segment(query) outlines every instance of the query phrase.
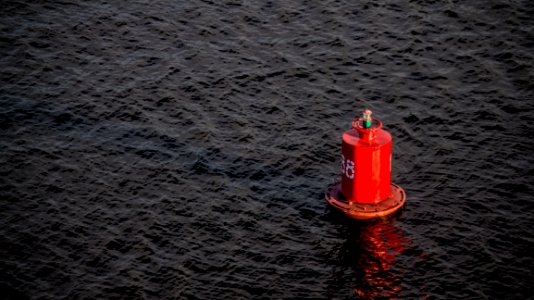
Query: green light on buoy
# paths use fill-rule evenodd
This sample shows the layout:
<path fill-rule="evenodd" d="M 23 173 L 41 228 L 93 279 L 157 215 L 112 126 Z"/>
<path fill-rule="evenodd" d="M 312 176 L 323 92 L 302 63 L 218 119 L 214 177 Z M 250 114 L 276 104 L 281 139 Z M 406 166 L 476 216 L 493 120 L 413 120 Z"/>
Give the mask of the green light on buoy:
<path fill-rule="evenodd" d="M 363 122 L 362 126 L 364 129 L 368 129 L 371 128 L 372 124 L 372 119 L 371 117 L 372 111 L 371 111 L 368 109 L 366 109 L 363 113 Z"/>

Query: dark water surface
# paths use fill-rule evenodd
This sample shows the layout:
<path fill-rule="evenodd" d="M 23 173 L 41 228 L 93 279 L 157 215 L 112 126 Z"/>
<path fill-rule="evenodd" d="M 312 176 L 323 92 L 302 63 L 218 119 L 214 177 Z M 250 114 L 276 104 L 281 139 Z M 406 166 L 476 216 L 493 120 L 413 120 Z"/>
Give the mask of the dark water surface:
<path fill-rule="evenodd" d="M 299 299 L 391 298 L 416 299 L 532 299 L 534 284 L 534 169 L 532 130 L 534 123 L 534 7 L 531 1 L 315 1 L 2 1 L 0 16 L 0 283 L 3 299 Z M 339 178 L 340 135 L 365 106 L 373 110 L 394 137 L 393 181 L 405 187 L 409 198 L 404 212 L 395 218 L 364 224 L 348 221 L 328 207 L 322 196 L 326 186 Z"/>

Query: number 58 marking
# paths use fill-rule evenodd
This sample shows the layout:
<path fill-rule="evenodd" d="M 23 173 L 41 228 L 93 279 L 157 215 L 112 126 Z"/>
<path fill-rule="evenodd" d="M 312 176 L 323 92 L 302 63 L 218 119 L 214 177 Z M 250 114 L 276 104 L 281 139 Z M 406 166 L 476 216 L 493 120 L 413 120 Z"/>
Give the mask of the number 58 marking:
<path fill-rule="evenodd" d="M 355 170 L 355 166 L 353 161 L 349 159 L 347 160 L 346 161 L 344 155 L 342 155 L 342 163 L 341 161 L 342 169 L 342 175 L 345 175 L 347 178 L 352 179 L 354 178 Z"/>

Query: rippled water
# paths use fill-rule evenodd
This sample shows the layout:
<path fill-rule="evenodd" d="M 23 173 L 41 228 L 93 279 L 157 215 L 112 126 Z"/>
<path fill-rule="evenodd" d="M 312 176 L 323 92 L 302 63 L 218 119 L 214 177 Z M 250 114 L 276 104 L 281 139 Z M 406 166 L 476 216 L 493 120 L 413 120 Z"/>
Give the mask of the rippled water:
<path fill-rule="evenodd" d="M 523 299 L 532 297 L 534 277 L 533 193 L 534 57 L 534 5 L 528 1 L 283 1 L 3 1 L 0 20 L 0 285 L 6 299 L 331 299 L 360 298 Z M 406 188 L 409 200 L 401 216 L 368 223 L 351 222 L 328 207 L 322 196 L 326 186 L 339 178 L 340 136 L 364 107 L 372 109 L 394 136 L 393 181 Z"/>

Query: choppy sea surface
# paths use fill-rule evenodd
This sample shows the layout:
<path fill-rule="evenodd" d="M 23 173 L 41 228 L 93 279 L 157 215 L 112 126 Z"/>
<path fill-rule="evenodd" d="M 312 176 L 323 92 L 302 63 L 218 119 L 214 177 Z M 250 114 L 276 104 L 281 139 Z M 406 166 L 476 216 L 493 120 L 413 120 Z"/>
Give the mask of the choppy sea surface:
<path fill-rule="evenodd" d="M 239 1 L 1 1 L 0 22 L 0 287 L 3 299 L 521 299 L 534 298 L 534 144 L 532 138 L 534 119 L 534 4 L 530 1 Z M 393 136 L 393 181 L 407 190 L 407 207 L 396 217 L 365 223 L 350 221 L 326 205 L 323 194 L 325 187 L 340 178 L 340 137 L 364 108 L 370 108 Z"/>

